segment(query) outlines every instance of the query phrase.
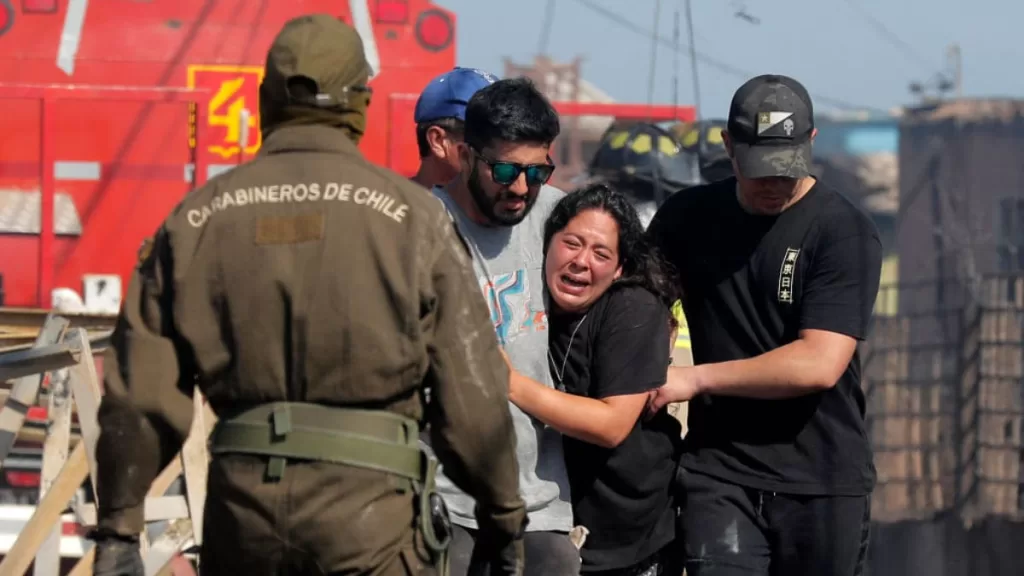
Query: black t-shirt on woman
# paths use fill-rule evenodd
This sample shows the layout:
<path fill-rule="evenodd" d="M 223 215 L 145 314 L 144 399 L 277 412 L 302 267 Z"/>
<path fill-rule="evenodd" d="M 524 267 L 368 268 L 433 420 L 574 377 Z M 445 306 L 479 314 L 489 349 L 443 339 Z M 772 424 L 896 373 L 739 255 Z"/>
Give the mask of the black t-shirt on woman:
<path fill-rule="evenodd" d="M 590 533 L 581 552 L 584 573 L 628 567 L 647 559 L 674 539 L 675 510 L 672 487 L 679 455 L 681 426 L 664 410 L 649 421 L 639 420 L 627 437 L 617 448 L 607 449 L 566 436 L 564 442 L 576 525 L 586 526 Z M 643 393 L 664 384 L 670 356 L 670 312 L 651 292 L 637 286 L 614 287 L 598 300 L 585 315 L 550 315 L 550 343 L 552 375 L 567 393 L 599 399 L 613 396 Z"/>

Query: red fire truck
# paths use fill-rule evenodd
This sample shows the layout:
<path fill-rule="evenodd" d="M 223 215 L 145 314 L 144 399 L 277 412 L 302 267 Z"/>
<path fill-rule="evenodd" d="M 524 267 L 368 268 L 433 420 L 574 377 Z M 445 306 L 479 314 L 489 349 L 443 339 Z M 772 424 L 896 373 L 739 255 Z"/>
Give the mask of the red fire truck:
<path fill-rule="evenodd" d="M 116 312 L 139 246 L 184 195 L 207 178 L 252 158 L 260 146 L 258 91 L 265 54 L 275 34 L 288 19 L 304 13 L 332 13 L 357 28 L 375 73 L 372 82 L 375 92 L 362 149 L 371 160 L 411 175 L 417 163 L 412 111 L 416 96 L 432 77 L 455 66 L 455 16 L 425 0 L 100 0 L 0 0 L 0 189 L 0 307 L 52 307 L 54 289 L 71 294 L 94 311 Z M 19 438 L 0 475 L 0 555 L 6 553 L 33 511 L 38 495 L 40 446 Z M 72 519 L 66 517 L 60 555 L 72 559 L 85 550 Z M 45 409 L 33 408 L 28 420 L 37 425 L 46 423 Z"/>
<path fill-rule="evenodd" d="M 275 34 L 288 19 L 304 13 L 331 13 L 358 29 L 373 70 L 374 99 L 361 149 L 370 160 L 410 176 L 417 167 L 413 114 L 416 97 L 431 78 L 455 66 L 455 15 L 424 0 L 0 0 L 0 193 L 0 308 L 51 308 L 58 292 L 66 309 L 70 298 L 91 311 L 116 313 L 139 247 L 186 193 L 212 176 L 251 159 L 260 147 L 258 91 L 265 54 Z M 21 446 L 7 458 L 0 480 L 0 555 L 5 554 L 31 512 L 39 490 L 39 446 Z M 570 102 L 555 103 L 561 114 L 651 119 L 692 119 L 693 108 Z M 61 556 L 79 557 L 84 549 L 71 518 L 66 521 Z M 45 409 L 35 408 L 28 420 L 45 425 Z"/>
<path fill-rule="evenodd" d="M 410 175 L 417 168 L 412 113 L 416 96 L 432 77 L 455 66 L 455 15 L 425 0 L 178 0 L 172 1 L 0 0 L 0 221 L 0 306 L 49 308 L 54 288 L 66 288 L 78 294 L 90 309 L 116 311 L 139 245 L 193 186 L 254 156 L 260 145 L 258 91 L 266 50 L 284 22 L 300 13 L 333 13 L 359 30 L 375 75 L 371 82 L 376 92 L 362 149 L 370 160 Z"/>
<path fill-rule="evenodd" d="M 431 78 L 455 66 L 455 15 L 425 0 L 128 0 L 92 2 L 85 0 L 0 0 L 0 221 L 0 307 L 52 307 L 58 290 L 62 306 L 116 314 L 139 246 L 190 189 L 254 156 L 260 145 L 258 91 L 266 49 L 285 21 L 301 13 L 333 13 L 359 30 L 373 70 L 374 98 L 361 148 L 370 160 L 410 176 L 417 167 L 413 114 L 416 97 Z M 562 114 L 668 119 L 692 119 L 693 108 L 564 102 L 555 104 Z"/>

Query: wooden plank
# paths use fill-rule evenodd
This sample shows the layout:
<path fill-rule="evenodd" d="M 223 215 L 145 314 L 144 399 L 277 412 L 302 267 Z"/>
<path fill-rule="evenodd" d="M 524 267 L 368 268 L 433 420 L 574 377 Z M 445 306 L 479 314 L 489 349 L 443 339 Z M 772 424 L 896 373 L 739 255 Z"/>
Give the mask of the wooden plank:
<path fill-rule="evenodd" d="M 94 491 L 96 484 L 95 448 L 99 433 L 97 416 L 101 393 L 87 330 L 76 327 L 61 345 L 65 349 L 75 351 L 77 363 L 66 371 L 69 380 L 55 380 L 49 400 L 49 415 L 52 422 L 44 443 L 44 494 L 33 515 L 0 565 L 0 576 L 23 574 L 37 556 L 35 576 L 56 576 L 59 572 L 60 517 L 85 478 L 90 478 Z M 195 412 L 192 429 L 178 458 L 160 474 L 150 487 L 145 504 L 147 520 L 175 519 L 150 550 L 141 545 L 148 575 L 168 570 L 171 561 L 183 547 L 194 541 L 193 526 L 202 526 L 208 461 L 206 441 L 215 419 L 198 390 L 195 396 Z M 23 402 L 25 409 L 37 401 L 42 375 L 36 375 L 34 386 L 11 391 L 8 404 L 18 401 L 32 393 L 32 398 Z M 77 443 L 70 457 L 66 457 L 70 439 L 72 414 L 76 407 L 83 441 Z M 73 569 L 72 574 L 89 574 L 95 558 L 95 549 L 91 547 Z M 95 524 L 96 506 L 75 502 L 76 513 L 87 524 Z M 163 495 L 180 473 L 184 473 L 187 497 Z M 22 411 L 20 423 L 11 432 L 16 435 L 25 418 Z M 55 532 L 58 549 L 56 553 L 51 548 Z M 68 325 L 64 321 L 60 331 L 61 336 Z"/>
<path fill-rule="evenodd" d="M 30 339 L 28 334 L 23 336 L 6 338 L 0 333 L 0 354 L 4 354 L 28 349 L 32 347 L 35 336 L 38 332 L 33 332 Z M 89 329 L 90 340 L 92 348 L 94 352 L 101 352 L 110 347 L 110 339 L 112 335 L 112 330 L 97 330 Z"/>
<path fill-rule="evenodd" d="M 96 553 L 95 546 L 91 546 L 79 560 L 68 574 L 67 576 L 93 576 L 93 568 L 95 561 L 95 555 Z"/>
<path fill-rule="evenodd" d="M 201 527 L 205 503 L 206 479 L 209 458 L 207 448 L 207 439 L 215 424 L 216 417 L 197 388 L 194 393 L 194 414 L 192 426 L 181 453 L 185 477 L 186 492 L 189 496 L 189 518 L 184 521 L 176 521 L 155 541 L 145 557 L 147 576 L 165 573 L 174 557 L 185 545 L 194 544 L 200 545 L 202 536 Z"/>
<path fill-rule="evenodd" d="M 46 497 L 39 502 L 34 513 L 19 534 L 14 544 L 0 562 L 0 576 L 19 576 L 25 573 L 33 561 L 37 551 L 49 534 L 54 524 L 60 522 L 60 517 L 64 512 L 75 493 L 89 475 L 87 454 L 83 443 L 79 443 L 71 453 L 65 465 L 52 485 Z"/>
<path fill-rule="evenodd" d="M 90 478 L 94 493 L 96 493 L 96 445 L 100 431 L 98 421 L 98 410 L 102 394 L 94 359 L 86 330 L 80 327 L 72 330 L 69 340 L 74 346 L 83 352 L 79 363 L 70 368 L 70 388 L 75 401 L 82 440 L 88 457 Z"/>
<path fill-rule="evenodd" d="M 25 350 L 5 354 L 0 360 L 0 381 L 13 380 L 29 376 L 37 376 L 46 372 L 70 366 L 78 361 L 79 351 L 64 345 L 57 344 L 52 346 L 40 347 L 35 347 Z"/>
<path fill-rule="evenodd" d="M 170 573 L 171 562 L 180 551 L 193 542 L 192 536 L 193 532 L 191 520 L 187 518 L 174 520 L 162 536 L 155 541 L 144 558 L 145 576 L 156 576 Z"/>
<path fill-rule="evenodd" d="M 35 405 L 45 374 L 37 374 L 24 375 L 15 381 L 0 413 L 0 463 L 7 457 L 24 422 L 28 407 Z M 59 317 L 50 317 L 38 337 L 36 343 L 37 347 L 49 346 L 57 343 L 62 339 L 68 325 L 67 321 Z"/>
<path fill-rule="evenodd" d="M 182 474 L 183 470 L 181 457 L 179 452 L 158 476 L 151 485 L 146 498 L 164 497 L 171 486 Z M 147 552 L 149 545 L 148 531 L 144 529 L 140 535 L 140 551 L 143 555 Z"/>
<path fill-rule="evenodd" d="M 164 496 L 169 488 L 182 473 L 182 462 L 180 457 L 175 457 L 172 461 L 153 482 L 147 494 L 147 498 Z M 90 548 L 88 552 L 78 561 L 71 571 L 67 576 L 91 576 L 95 557 L 95 548 Z M 80 523 L 86 526 L 95 525 L 95 507 L 92 508 L 92 523 L 85 522 L 83 518 L 89 513 L 82 510 L 84 506 L 76 507 L 76 514 Z M 141 536 L 145 541 L 145 530 Z"/>
<path fill-rule="evenodd" d="M 145 557 L 147 576 L 165 573 L 174 557 L 183 547 L 192 543 L 201 544 L 202 532 L 195 529 L 197 518 L 201 523 L 205 502 L 206 476 L 208 465 L 207 439 L 216 422 L 216 417 L 197 388 L 194 393 L 194 414 L 192 427 L 181 452 L 185 476 L 186 492 L 189 496 L 189 507 L 190 517 L 183 521 L 176 521 L 155 541 Z M 189 474 L 189 469 L 193 469 L 193 474 Z"/>
<path fill-rule="evenodd" d="M 35 337 L 38 331 L 30 333 L 26 333 L 22 335 L 8 335 L 0 334 L 0 354 L 22 351 L 31 348 Z M 112 330 L 97 330 L 89 329 L 90 341 L 94 352 L 101 352 L 109 348 Z"/>
<path fill-rule="evenodd" d="M 69 384 L 70 370 L 64 369 L 53 373 L 51 377 L 48 411 L 49 424 L 43 450 L 43 457 L 40 486 L 40 499 L 44 498 L 50 486 L 56 478 L 66 462 L 69 453 L 72 409 L 73 404 Z M 36 555 L 34 566 L 34 576 L 58 576 L 60 571 L 60 541 L 62 534 L 62 526 L 59 521 L 53 528 Z"/>
<path fill-rule="evenodd" d="M 69 322 L 69 328 L 85 327 L 94 339 L 100 340 L 111 333 L 116 323 L 117 316 L 109 314 L 78 313 L 63 311 L 35 309 L 11 308 L 0 307 L 0 351 L 14 350 L 28 348 L 36 338 L 48 315 L 55 314 L 63 318 Z M 99 348 L 94 344 L 93 348 Z"/>
<path fill-rule="evenodd" d="M 208 466 L 208 453 L 206 449 L 206 440 L 216 421 L 216 417 L 197 389 L 195 395 L 193 425 L 180 453 L 152 484 L 147 496 L 145 516 L 149 520 L 174 519 L 166 531 L 158 537 L 152 545 L 140 547 L 148 574 L 156 574 L 170 567 L 172 561 L 184 547 L 196 543 L 193 532 L 194 518 L 202 522 L 202 513 L 205 503 L 206 473 Z M 69 576 L 87 576 L 94 560 L 94 553 L 91 549 L 75 566 Z M 186 499 L 179 496 L 163 496 L 170 486 L 184 471 Z M 86 526 L 95 522 L 95 508 L 90 506 L 77 506 L 76 513 Z M 145 532 L 141 535 L 145 541 Z"/>
<path fill-rule="evenodd" d="M 204 511 L 208 475 L 209 457 L 207 441 L 216 418 L 197 388 L 193 393 L 194 405 L 194 415 L 190 432 L 181 452 L 185 477 L 185 486 L 189 505 L 188 510 L 196 544 L 201 545 L 203 531 Z"/>
<path fill-rule="evenodd" d="M 0 326 L 8 329 L 17 328 L 37 329 L 44 324 L 46 319 L 54 314 L 54 310 L 28 308 L 0 307 Z M 56 313 L 70 322 L 71 327 L 113 328 L 117 318 L 117 314 L 72 312 L 63 311 Z"/>

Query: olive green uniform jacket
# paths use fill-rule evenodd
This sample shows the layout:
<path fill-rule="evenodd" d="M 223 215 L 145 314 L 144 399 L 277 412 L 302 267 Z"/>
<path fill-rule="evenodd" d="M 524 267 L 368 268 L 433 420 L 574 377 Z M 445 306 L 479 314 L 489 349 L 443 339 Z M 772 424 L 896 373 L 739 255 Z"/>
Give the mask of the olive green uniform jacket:
<path fill-rule="evenodd" d="M 465 250 L 441 204 L 421 187 L 364 159 L 344 131 L 323 125 L 284 126 L 268 135 L 256 159 L 214 179 L 185 198 L 161 226 L 134 273 L 105 362 L 105 393 L 98 416 L 102 430 L 97 450 L 99 526 L 130 535 L 143 530 L 143 500 L 150 483 L 179 450 L 191 424 L 193 387 L 197 384 L 218 416 L 267 402 L 287 401 L 390 411 L 429 424 L 435 450 L 448 475 L 478 500 L 480 521 L 497 536 L 511 538 L 525 523 L 525 507 L 519 496 L 514 434 L 507 400 L 508 374 Z M 414 553 L 413 494 L 384 472 L 319 462 L 289 462 L 281 480 L 269 481 L 265 457 L 233 454 L 214 458 L 210 466 L 203 552 L 204 573 L 268 574 L 280 569 L 376 574 L 418 573 L 424 557 Z M 430 406 L 424 406 L 424 386 L 431 388 Z"/>

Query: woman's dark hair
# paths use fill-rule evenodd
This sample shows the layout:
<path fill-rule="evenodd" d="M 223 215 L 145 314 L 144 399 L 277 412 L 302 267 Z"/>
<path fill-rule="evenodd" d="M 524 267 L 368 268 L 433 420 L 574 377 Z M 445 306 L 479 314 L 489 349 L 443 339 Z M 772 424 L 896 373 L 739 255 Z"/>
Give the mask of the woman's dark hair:
<path fill-rule="evenodd" d="M 669 308 L 680 298 L 680 292 L 669 265 L 662 258 L 655 247 L 648 241 L 642 224 L 635 208 L 624 194 L 603 183 L 594 183 L 568 193 L 555 205 L 545 224 L 543 245 L 545 257 L 554 235 L 565 228 L 571 220 L 585 210 L 596 209 L 605 212 L 615 220 L 618 226 L 619 240 L 618 251 L 623 273 L 613 286 L 632 285 L 639 286 L 651 292 Z"/>

